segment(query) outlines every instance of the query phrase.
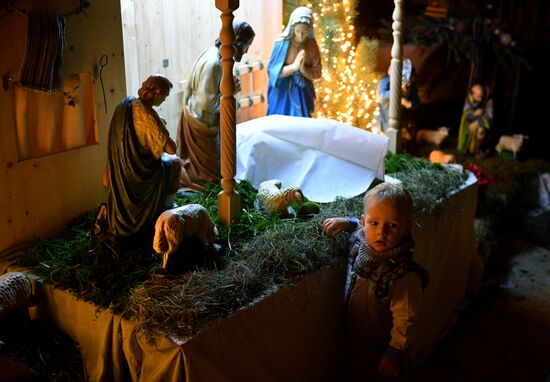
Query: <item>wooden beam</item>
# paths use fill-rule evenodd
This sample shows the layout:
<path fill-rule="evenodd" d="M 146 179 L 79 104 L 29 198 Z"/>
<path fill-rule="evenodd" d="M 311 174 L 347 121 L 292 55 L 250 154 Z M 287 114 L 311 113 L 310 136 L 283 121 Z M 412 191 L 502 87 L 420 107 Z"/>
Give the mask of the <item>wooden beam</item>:
<path fill-rule="evenodd" d="M 220 88 L 222 96 L 220 101 L 221 171 L 222 178 L 221 183 L 223 190 L 218 196 L 218 210 L 219 222 L 223 225 L 233 224 L 238 218 L 240 213 L 240 195 L 235 191 L 236 159 L 236 105 L 234 94 L 235 89 L 233 75 L 234 57 L 234 49 L 233 45 L 235 37 L 232 24 L 234 18 L 233 11 L 239 7 L 239 0 L 215 0 L 216 7 L 222 12 L 221 17 L 222 25 L 219 37 L 221 44 L 220 50 L 223 72 Z"/>
<path fill-rule="evenodd" d="M 403 50 L 402 46 L 403 36 L 403 13 L 402 6 L 403 0 L 394 0 L 395 8 L 392 16 L 393 20 L 392 27 L 393 43 L 391 51 L 390 78 L 390 94 L 389 117 L 389 126 L 387 134 L 390 139 L 389 146 L 389 150 L 394 153 L 400 152 L 401 148 L 400 126 L 401 122 L 401 89 L 402 67 L 402 60 Z"/>

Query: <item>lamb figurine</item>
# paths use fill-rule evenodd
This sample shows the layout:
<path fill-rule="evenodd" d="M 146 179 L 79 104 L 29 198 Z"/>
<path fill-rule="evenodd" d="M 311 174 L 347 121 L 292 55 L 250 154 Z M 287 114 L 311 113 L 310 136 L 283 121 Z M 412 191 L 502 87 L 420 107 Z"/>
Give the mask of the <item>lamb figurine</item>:
<path fill-rule="evenodd" d="M 26 274 L 19 272 L 9 272 L 0 276 L 0 319 L 6 317 L 13 311 L 20 308 L 25 308 L 32 304 L 32 282 Z"/>
<path fill-rule="evenodd" d="M 211 219 L 206 208 L 199 204 L 189 204 L 184 206 L 168 210 L 162 213 L 156 221 L 153 248 L 157 253 L 163 253 L 162 269 L 166 270 L 167 263 L 170 256 L 177 251 L 184 239 L 195 236 L 203 243 L 205 250 L 218 234 L 217 228 Z"/>
<path fill-rule="evenodd" d="M 500 154 L 502 150 L 508 150 L 512 152 L 514 160 L 516 158 L 517 152 L 521 151 L 524 139 L 526 139 L 529 137 L 522 134 L 514 134 L 513 136 L 503 135 L 499 138 L 498 144 L 496 145 L 495 150 Z"/>
<path fill-rule="evenodd" d="M 425 143 L 434 145 L 439 147 L 444 140 L 448 137 L 449 133 L 449 127 L 440 127 L 436 130 L 432 130 L 422 129 L 417 132 L 416 137 L 416 143 Z"/>
<path fill-rule="evenodd" d="M 286 214 L 289 205 L 294 202 L 303 203 L 304 200 L 302 192 L 299 188 L 295 187 L 282 188 L 281 180 L 275 179 L 260 183 L 257 196 L 260 206 L 269 212 L 280 214 Z"/>

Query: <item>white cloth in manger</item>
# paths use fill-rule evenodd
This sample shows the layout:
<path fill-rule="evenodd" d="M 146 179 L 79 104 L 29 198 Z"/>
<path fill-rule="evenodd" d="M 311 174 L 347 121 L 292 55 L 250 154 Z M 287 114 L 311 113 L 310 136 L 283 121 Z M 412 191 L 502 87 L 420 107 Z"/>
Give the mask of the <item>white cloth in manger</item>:
<path fill-rule="evenodd" d="M 388 137 L 374 134 L 333 120 L 275 115 L 272 115 L 237 124 L 237 180 L 248 179 L 256 189 L 263 180 L 280 179 L 283 187 L 299 187 L 308 199 L 318 202 L 333 202 L 337 197 L 348 198 L 356 196 L 366 191 L 375 178 L 384 179 L 384 160 L 388 147 Z"/>

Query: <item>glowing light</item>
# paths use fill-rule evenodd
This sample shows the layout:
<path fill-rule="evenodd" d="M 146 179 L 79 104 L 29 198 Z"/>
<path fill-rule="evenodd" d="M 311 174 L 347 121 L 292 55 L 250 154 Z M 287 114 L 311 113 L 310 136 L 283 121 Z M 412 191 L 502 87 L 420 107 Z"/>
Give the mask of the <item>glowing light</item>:
<path fill-rule="evenodd" d="M 323 72 L 321 79 L 315 82 L 316 90 L 318 95 L 314 113 L 316 117 L 334 119 L 358 127 L 370 130 L 377 125 L 376 118 L 379 113 L 376 97 L 377 80 L 374 73 L 370 73 L 365 64 L 365 57 L 359 57 L 355 43 L 355 28 L 353 24 L 354 11 L 358 0 L 322 0 L 316 3 L 303 1 L 312 11 L 317 42 L 322 56 Z M 331 22 L 324 23 L 325 18 Z"/>

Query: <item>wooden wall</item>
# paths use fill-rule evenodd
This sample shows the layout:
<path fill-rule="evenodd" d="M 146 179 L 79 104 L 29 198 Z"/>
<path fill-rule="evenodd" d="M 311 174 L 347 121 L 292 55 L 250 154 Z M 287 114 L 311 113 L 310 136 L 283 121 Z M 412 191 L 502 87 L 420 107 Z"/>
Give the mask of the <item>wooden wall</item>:
<path fill-rule="evenodd" d="M 159 113 L 167 120 L 169 131 L 175 137 L 180 114 L 184 83 L 189 77 L 193 62 L 202 51 L 212 46 L 219 34 L 221 25 L 220 12 L 215 6 L 215 1 L 195 0 L 121 0 L 124 31 L 124 43 L 126 58 L 127 87 L 129 94 L 136 94 L 141 83 L 152 73 L 161 73 L 171 80 L 174 85 L 172 93 L 159 109 Z M 247 21 L 254 29 L 256 36 L 253 44 L 241 61 L 261 59 L 266 67 L 277 34 L 281 32 L 282 18 L 282 1 L 240 0 L 240 4 L 235 13 L 235 17 Z M 237 117 L 238 122 L 266 115 L 266 102 L 238 110 Z M 267 72 L 265 68 L 261 71 L 254 74 L 254 89 L 267 95 Z M 250 76 L 242 76 L 243 91 L 248 95 L 248 84 Z"/>
<path fill-rule="evenodd" d="M 108 127 L 113 110 L 126 93 L 123 57 L 122 31 L 120 19 L 120 7 L 118 3 L 110 0 L 95 0 L 87 11 L 87 15 L 81 14 L 68 17 L 66 25 L 66 43 L 63 61 L 63 73 L 93 72 L 93 66 L 98 64 L 101 55 L 107 54 L 108 64 L 103 71 L 107 108 L 105 114 L 102 91 L 97 79 L 94 84 L 100 144 L 34 159 L 18 161 L 17 156 L 15 128 L 13 121 L 13 81 L 10 91 L 0 90 L 0 251 L 28 241 L 37 236 L 46 236 L 58 232 L 65 223 L 84 211 L 93 210 L 97 204 L 107 199 L 101 183 L 101 176 L 106 160 L 106 142 Z M 25 14 L 15 11 L 5 16 L 0 22 L 0 48 L 2 52 L 0 63 L 0 75 L 11 75 L 17 82 L 26 48 L 27 35 Z M 46 1 L 21 1 L 16 4 L 26 9 L 47 10 L 64 14 L 73 10 L 77 2 L 69 0 Z"/>
<path fill-rule="evenodd" d="M 106 55 L 109 61 L 102 74 L 107 112 L 104 105 L 103 92 L 98 76 L 94 82 L 95 99 L 99 131 L 99 144 L 30 160 L 18 161 L 15 129 L 13 118 L 13 88 L 9 91 L 0 90 L 0 252 L 39 237 L 50 236 L 60 231 L 66 223 L 83 212 L 94 210 L 99 203 L 106 201 L 107 195 L 101 184 L 102 172 L 106 163 L 108 127 L 115 107 L 127 95 L 135 95 L 141 83 L 150 73 L 161 72 L 173 81 L 175 88 L 160 112 L 168 120 L 170 133 L 175 137 L 181 105 L 181 81 L 187 79 L 194 59 L 203 50 L 212 45 L 219 32 L 221 21 L 214 1 L 194 0 L 120 0 L 94 0 L 84 14 L 69 16 L 66 26 L 66 45 L 63 60 L 63 73 L 96 72 L 101 56 Z M 282 1 L 241 0 L 235 16 L 249 21 L 257 35 L 247 57 L 254 59 L 260 58 L 267 64 L 274 40 L 282 24 Z M 18 79 L 26 48 L 26 14 L 15 11 L 0 19 L 0 76 L 5 75 Z M 64 14 L 73 10 L 79 2 L 72 0 L 54 0 L 46 2 L 35 0 L 18 0 L 18 7 L 30 10 L 45 10 Z M 265 114 L 265 104 L 260 104 L 251 109 L 237 112 L 239 121 Z M 265 86 L 265 70 L 255 76 L 256 88 Z M 162 59 L 168 59 L 168 68 L 163 67 Z"/>

